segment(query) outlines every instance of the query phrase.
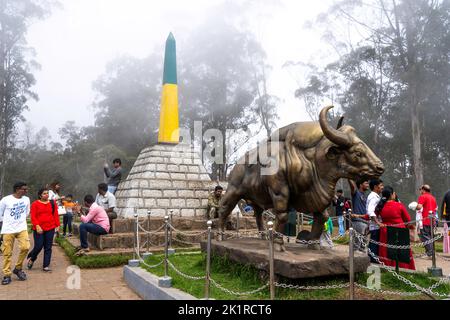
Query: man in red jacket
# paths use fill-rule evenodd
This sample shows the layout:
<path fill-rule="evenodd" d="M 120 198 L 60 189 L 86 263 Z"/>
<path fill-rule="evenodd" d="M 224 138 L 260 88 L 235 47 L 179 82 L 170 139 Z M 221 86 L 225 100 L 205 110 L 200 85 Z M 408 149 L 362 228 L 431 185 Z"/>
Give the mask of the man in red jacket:
<path fill-rule="evenodd" d="M 423 228 L 419 235 L 423 243 L 431 239 L 431 222 L 429 218 L 429 212 L 431 211 L 433 216 L 438 209 L 435 197 L 431 194 L 431 190 L 430 186 L 425 184 L 420 189 L 420 195 L 418 199 L 418 204 L 416 210 L 420 210 L 423 209 L 423 218 L 422 220 L 423 224 Z M 427 256 L 430 260 L 433 253 L 433 246 L 430 242 L 425 246 Z"/>

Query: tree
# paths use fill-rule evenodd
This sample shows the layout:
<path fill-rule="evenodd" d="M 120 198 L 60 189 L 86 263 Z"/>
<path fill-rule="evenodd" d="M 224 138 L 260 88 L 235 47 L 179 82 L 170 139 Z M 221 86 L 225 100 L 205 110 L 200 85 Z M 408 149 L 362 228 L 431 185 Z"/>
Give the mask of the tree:
<path fill-rule="evenodd" d="M 327 38 L 339 54 L 338 60 L 322 70 L 329 77 L 334 74 L 341 86 L 337 101 L 347 116 L 349 121 L 368 144 L 381 156 L 387 167 L 385 176 L 412 199 L 420 186 L 424 181 L 424 176 L 436 186 L 433 190 L 441 191 L 448 182 L 449 155 L 448 142 L 442 138 L 443 131 L 448 133 L 448 124 L 450 104 L 450 80 L 448 76 L 450 69 L 450 27 L 450 1 L 397 1 L 373 0 L 368 2 L 344 0 L 336 3 L 325 15 L 321 15 L 319 21 L 325 24 Z M 353 37 L 344 37 L 343 25 L 353 32 Z M 325 90 L 317 90 L 318 96 L 323 96 Z M 316 93 L 312 89 L 308 93 Z"/>
<path fill-rule="evenodd" d="M 30 89 L 35 83 L 35 79 L 32 73 L 32 69 L 39 67 L 36 62 L 27 58 L 32 52 L 31 48 L 27 47 L 25 36 L 28 28 L 31 23 L 37 19 L 43 19 L 50 13 L 50 9 L 56 3 L 42 0 L 0 0 L 0 195 L 4 195 L 4 189 L 6 169 L 6 164 L 11 155 L 11 144 L 16 128 L 17 122 L 23 121 L 22 112 L 28 108 L 27 103 L 29 99 L 37 100 L 37 95 Z"/>
<path fill-rule="evenodd" d="M 181 51 L 180 89 L 181 120 L 185 127 L 193 128 L 193 121 L 202 120 L 203 131 L 210 129 L 218 129 L 222 134 L 224 142 L 230 141 L 230 130 L 239 130 L 246 131 L 250 125 L 258 122 L 253 108 L 257 95 L 259 77 L 255 80 L 253 58 L 258 57 L 264 57 L 265 53 L 253 34 L 236 26 L 235 22 L 226 17 L 236 17 L 235 12 L 239 7 L 227 7 L 223 5 L 217 7 L 199 27 L 194 30 Z M 211 163 L 211 179 L 216 180 L 225 180 L 230 164 L 226 156 L 230 154 L 226 144 L 220 152 L 224 163 Z M 270 107 L 267 92 L 260 92 L 259 101 L 261 109 L 267 117 Z M 267 118 L 266 124 L 270 129 L 271 119 Z M 213 143 L 211 140 L 204 143 Z"/>
<path fill-rule="evenodd" d="M 147 145 L 156 143 L 157 131 L 159 124 L 159 115 L 160 95 L 162 83 L 162 57 L 153 54 L 144 59 L 139 59 L 128 56 L 121 57 L 109 63 L 106 68 L 106 72 L 94 82 L 93 87 L 98 94 L 94 107 L 97 111 L 95 116 L 96 120 L 95 138 L 98 145 L 104 145 L 113 144 L 124 150 L 131 155 L 137 154 Z"/>

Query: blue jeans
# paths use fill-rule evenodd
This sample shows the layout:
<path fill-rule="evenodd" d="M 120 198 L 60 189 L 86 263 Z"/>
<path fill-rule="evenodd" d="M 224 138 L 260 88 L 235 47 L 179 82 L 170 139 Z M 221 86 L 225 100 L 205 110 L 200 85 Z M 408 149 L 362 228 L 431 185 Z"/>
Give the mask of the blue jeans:
<path fill-rule="evenodd" d="M 103 235 L 107 234 L 106 230 L 104 229 L 100 226 L 96 224 L 92 223 L 81 223 L 79 227 L 80 239 L 81 247 L 84 248 L 88 248 L 88 244 L 87 239 L 88 232 L 97 235 Z"/>
<path fill-rule="evenodd" d="M 72 233 L 72 224 L 73 214 L 71 213 L 67 213 L 63 215 L 63 233 L 65 236 L 67 227 L 68 227 L 69 233 Z"/>
<path fill-rule="evenodd" d="M 38 234 L 34 229 L 33 233 L 34 243 L 34 247 L 30 253 L 28 254 L 27 258 L 31 259 L 34 263 L 42 249 L 44 248 L 43 268 L 49 267 L 51 259 L 52 251 L 53 238 L 55 233 L 55 229 L 50 229 L 52 230 L 45 231 L 41 234 Z"/>
<path fill-rule="evenodd" d="M 344 216 L 343 215 L 339 216 L 338 217 L 339 234 L 340 236 L 341 234 L 341 236 L 345 234 L 345 233 Z"/>
<path fill-rule="evenodd" d="M 117 186 L 109 185 L 108 186 L 108 192 L 113 193 L 111 194 L 115 194 L 116 190 L 117 190 Z"/>

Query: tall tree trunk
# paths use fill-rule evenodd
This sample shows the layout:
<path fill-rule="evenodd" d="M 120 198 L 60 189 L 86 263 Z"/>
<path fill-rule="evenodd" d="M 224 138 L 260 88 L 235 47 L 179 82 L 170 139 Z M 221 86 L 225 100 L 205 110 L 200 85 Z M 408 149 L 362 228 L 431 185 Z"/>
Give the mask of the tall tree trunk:
<path fill-rule="evenodd" d="M 412 141 L 413 163 L 415 178 L 415 191 L 419 190 L 420 186 L 423 185 L 424 180 L 423 175 L 423 164 L 421 139 L 422 135 L 422 129 L 420 124 L 419 113 L 419 105 L 415 100 L 411 109 Z"/>

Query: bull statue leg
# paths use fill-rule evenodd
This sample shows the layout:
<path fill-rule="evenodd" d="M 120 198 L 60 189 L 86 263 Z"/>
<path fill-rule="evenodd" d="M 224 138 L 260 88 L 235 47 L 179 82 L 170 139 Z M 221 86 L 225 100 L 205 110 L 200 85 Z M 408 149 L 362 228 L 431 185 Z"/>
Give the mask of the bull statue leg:
<path fill-rule="evenodd" d="M 289 189 L 285 186 L 279 185 L 275 185 L 276 188 L 270 189 L 269 192 L 272 198 L 273 203 L 274 207 L 274 213 L 276 217 L 275 222 L 275 229 L 279 234 L 283 233 L 285 224 L 288 220 L 288 209 Z M 279 252 L 286 251 L 284 244 L 283 236 L 277 234 L 274 238 L 274 246 L 275 250 Z"/>
<path fill-rule="evenodd" d="M 263 232 L 264 230 L 263 218 L 262 213 L 263 215 L 263 209 L 260 207 L 254 205 L 254 209 L 257 226 L 259 232 L 261 232 L 261 239 L 265 240 L 266 238 Z"/>
<path fill-rule="evenodd" d="M 288 220 L 288 214 L 287 212 L 283 212 L 281 213 L 276 213 L 275 226 L 275 230 L 278 234 L 274 236 L 274 247 L 275 251 L 279 252 L 283 252 L 286 251 L 284 244 L 283 236 L 280 234 L 283 234 L 285 225 Z"/>
<path fill-rule="evenodd" d="M 322 213 L 320 212 L 315 212 L 313 215 L 313 222 L 311 232 L 305 231 L 307 230 L 302 231 L 299 235 L 299 239 L 302 240 L 311 241 L 315 241 L 319 240 L 322 233 L 324 229 L 324 224 L 328 219 L 329 216 L 327 211 L 326 211 Z M 320 245 L 318 243 L 316 244 L 310 244 L 307 246 L 311 249 L 315 249 L 316 250 L 320 249 Z"/>
<path fill-rule="evenodd" d="M 219 225 L 220 233 L 218 241 L 224 240 L 224 235 L 226 223 L 228 217 L 241 198 L 241 195 L 237 192 L 237 188 L 233 186 L 228 186 L 227 190 L 224 196 L 221 201 L 220 207 L 218 212 L 219 216 Z"/>

